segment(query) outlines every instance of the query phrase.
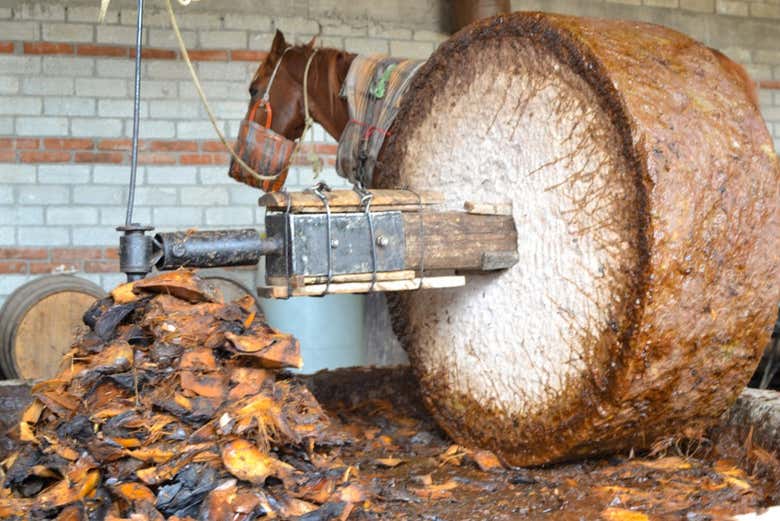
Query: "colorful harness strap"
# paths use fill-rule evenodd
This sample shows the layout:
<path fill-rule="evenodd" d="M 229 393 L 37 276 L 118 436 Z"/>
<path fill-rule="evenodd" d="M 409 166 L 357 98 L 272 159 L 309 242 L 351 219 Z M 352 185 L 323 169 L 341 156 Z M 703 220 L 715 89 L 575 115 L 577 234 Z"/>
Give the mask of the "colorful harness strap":
<path fill-rule="evenodd" d="M 379 55 L 364 56 L 360 55 L 353 60 L 342 88 L 342 95 L 348 102 L 350 120 L 345 128 L 339 141 L 336 165 L 339 174 L 357 185 L 370 188 L 377 157 L 398 110 L 412 78 L 423 62 L 422 61 L 402 60 Z"/>

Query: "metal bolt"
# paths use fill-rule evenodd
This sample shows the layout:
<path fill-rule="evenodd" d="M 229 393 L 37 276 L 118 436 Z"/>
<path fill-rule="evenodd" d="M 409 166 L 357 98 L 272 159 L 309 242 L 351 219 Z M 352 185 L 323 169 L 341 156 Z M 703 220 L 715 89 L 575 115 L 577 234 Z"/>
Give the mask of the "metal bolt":
<path fill-rule="evenodd" d="M 338 239 L 332 239 L 331 242 L 331 248 L 334 249 L 338 248 L 339 244 L 339 243 Z"/>
<path fill-rule="evenodd" d="M 376 239 L 376 244 L 380 247 L 385 247 L 389 244 L 389 240 L 386 236 L 379 235 Z"/>
<path fill-rule="evenodd" d="M 175 244 L 173 248 L 172 249 L 173 254 L 179 257 L 183 256 L 186 252 L 186 248 L 181 244 Z"/>

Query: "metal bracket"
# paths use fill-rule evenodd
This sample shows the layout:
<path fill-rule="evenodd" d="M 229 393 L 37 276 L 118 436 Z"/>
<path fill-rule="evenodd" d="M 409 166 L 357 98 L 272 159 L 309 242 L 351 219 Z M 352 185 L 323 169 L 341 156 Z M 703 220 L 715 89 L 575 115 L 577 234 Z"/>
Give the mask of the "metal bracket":
<path fill-rule="evenodd" d="M 328 249 L 332 250 L 331 275 L 373 272 L 372 249 L 376 252 L 376 272 L 404 270 L 406 249 L 402 212 L 372 212 L 373 240 L 370 244 L 371 233 L 364 213 L 331 214 L 330 218 L 331 234 L 330 244 L 326 243 L 328 219 L 325 214 L 289 214 L 290 226 L 290 239 L 284 247 L 290 258 L 290 276 L 328 276 Z M 266 256 L 266 277 L 287 277 L 284 252 Z M 269 237 L 284 237 L 285 216 L 283 212 L 269 212 L 266 216 L 266 231 Z"/>

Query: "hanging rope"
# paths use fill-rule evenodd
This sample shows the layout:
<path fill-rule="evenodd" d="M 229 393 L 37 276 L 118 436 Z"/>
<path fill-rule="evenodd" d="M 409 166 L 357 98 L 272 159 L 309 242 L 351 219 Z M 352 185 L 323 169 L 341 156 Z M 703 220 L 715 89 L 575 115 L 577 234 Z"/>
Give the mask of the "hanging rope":
<path fill-rule="evenodd" d="M 214 130 L 222 144 L 236 162 L 247 173 L 259 181 L 272 181 L 277 179 L 285 169 L 274 175 L 263 175 L 257 172 L 239 157 L 222 132 L 204 91 L 190 58 L 173 10 L 171 0 L 166 0 L 166 6 L 169 16 L 179 47 L 182 56 L 187 66 L 194 85 Z M 291 158 L 297 153 L 304 137 L 314 122 L 309 113 L 308 92 L 308 73 L 314 57 L 317 53 L 317 49 L 314 49 L 307 59 L 303 78 L 304 114 L 304 129 L 302 135 L 295 142 Z M 183 5 L 187 5 L 190 0 L 178 0 Z"/>

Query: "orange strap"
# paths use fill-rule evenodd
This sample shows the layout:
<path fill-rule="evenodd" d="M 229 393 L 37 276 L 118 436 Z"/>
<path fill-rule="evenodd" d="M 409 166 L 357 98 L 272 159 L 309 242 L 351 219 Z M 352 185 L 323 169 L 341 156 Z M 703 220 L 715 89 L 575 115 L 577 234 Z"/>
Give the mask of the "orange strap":
<path fill-rule="evenodd" d="M 266 119 L 265 128 L 270 129 L 272 122 L 272 110 L 270 102 L 261 97 L 258 102 L 253 105 L 251 110 L 248 116 L 248 121 L 254 121 L 257 109 L 260 104 L 263 104 L 265 107 L 266 115 Z"/>

